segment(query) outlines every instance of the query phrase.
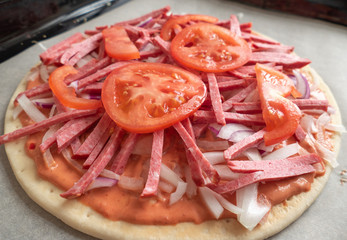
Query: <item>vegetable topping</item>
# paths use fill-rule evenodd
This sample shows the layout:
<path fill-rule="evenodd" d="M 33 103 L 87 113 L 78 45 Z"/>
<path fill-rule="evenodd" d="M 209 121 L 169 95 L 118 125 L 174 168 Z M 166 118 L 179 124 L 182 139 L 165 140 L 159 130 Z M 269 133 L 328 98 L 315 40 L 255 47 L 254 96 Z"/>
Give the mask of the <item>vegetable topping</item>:
<path fill-rule="evenodd" d="M 252 23 L 240 24 L 236 16 L 232 14 L 226 22 L 207 15 L 190 15 L 170 16 L 168 6 L 137 18 L 77 34 L 49 48 L 40 55 L 41 65 L 33 69 L 28 78 L 28 89 L 17 96 L 15 103 L 14 117 L 29 116 L 23 122 L 26 126 L 13 132 L 0 136 L 0 145 L 42 131 L 43 138 L 37 143 L 27 142 L 28 152 L 35 151 L 37 145 L 50 174 L 61 163 L 53 157 L 62 154 L 68 166 L 77 170 L 81 177 L 60 195 L 65 198 L 76 198 L 88 192 L 92 195 L 99 188 L 122 191 L 122 197 L 134 196 L 143 204 L 150 202 L 154 206 L 164 206 L 166 210 L 182 204 L 198 209 L 194 214 L 186 213 L 179 221 L 192 221 L 199 222 L 215 218 L 236 217 L 250 231 L 266 216 L 271 207 L 270 202 L 261 190 L 264 185 L 283 179 L 295 181 L 292 177 L 324 174 L 324 164 L 338 165 L 330 139 L 332 134 L 344 128 L 331 123 L 332 108 L 327 100 L 303 69 L 310 61 L 292 54 L 293 48 L 254 33 L 251 29 Z M 200 211 L 200 203 L 203 203 L 208 213 Z M 167 224 L 177 223 L 164 217 Z"/>

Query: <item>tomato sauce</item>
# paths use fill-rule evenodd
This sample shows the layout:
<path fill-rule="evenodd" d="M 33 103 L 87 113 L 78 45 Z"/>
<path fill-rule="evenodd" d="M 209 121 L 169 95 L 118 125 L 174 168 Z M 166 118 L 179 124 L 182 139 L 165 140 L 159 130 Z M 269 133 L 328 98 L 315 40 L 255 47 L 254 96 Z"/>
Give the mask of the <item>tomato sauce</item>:
<path fill-rule="evenodd" d="M 188 222 L 201 223 L 201 222 L 214 219 L 198 194 L 194 198 L 189 199 L 185 196 L 175 204 L 169 206 L 170 194 L 162 192 L 157 197 L 152 197 L 140 198 L 141 192 L 136 192 L 123 189 L 117 186 L 95 189 L 87 192 L 77 199 L 82 203 L 90 207 L 108 219 L 116 221 L 120 220 L 137 224 L 143 224 L 170 225 L 182 222 Z M 27 137 L 26 149 L 27 155 L 35 161 L 37 172 L 40 178 L 50 182 L 62 190 L 65 191 L 72 187 L 74 183 L 80 179 L 83 173 L 66 160 L 61 154 L 57 154 L 55 149 L 51 149 L 56 163 L 52 168 L 47 167 L 39 148 L 39 146 L 42 141 L 43 133 L 37 133 Z M 264 195 L 268 201 L 273 205 L 282 203 L 294 195 L 309 191 L 315 176 L 315 172 L 304 175 L 279 181 L 260 183 L 258 195 Z M 164 148 L 163 163 L 172 169 L 177 168 L 184 168 L 186 164 L 184 148 L 181 142 L 175 140 L 175 135 L 171 133 L 169 147 Z M 124 175 L 131 177 L 137 177 L 144 173 L 143 169 L 149 157 L 136 155 L 132 155 L 128 162 Z M 19 118 L 24 126 L 32 123 L 25 114 L 20 114 Z M 234 218 L 237 216 L 225 210 L 220 218 Z M 232 195 L 228 194 L 224 196 L 230 201 L 235 204 L 235 194 Z M 28 88 L 35 86 L 37 82 L 33 81 L 28 83 Z M 211 135 L 207 134 L 207 138 L 211 138 Z"/>

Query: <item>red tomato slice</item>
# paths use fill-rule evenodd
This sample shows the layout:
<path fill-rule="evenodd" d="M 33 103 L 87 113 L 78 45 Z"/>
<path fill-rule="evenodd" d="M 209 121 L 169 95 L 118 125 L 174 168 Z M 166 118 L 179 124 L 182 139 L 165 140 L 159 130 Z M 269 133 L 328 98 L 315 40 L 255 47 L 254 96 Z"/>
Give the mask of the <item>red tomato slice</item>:
<path fill-rule="evenodd" d="M 301 116 L 301 111 L 294 103 L 285 97 L 292 93 L 293 95 L 300 96 L 300 93 L 295 88 L 292 81 L 284 74 L 275 70 L 257 63 L 255 67 L 258 85 L 258 89 L 260 97 L 264 121 L 265 121 L 267 131 L 264 136 L 265 145 L 273 145 L 289 138 L 294 134 L 299 124 Z"/>
<path fill-rule="evenodd" d="M 300 97 L 301 97 L 301 93 L 296 89 L 292 80 L 286 75 L 281 72 L 274 70 L 274 69 L 261 64 L 256 64 L 255 69 L 257 74 L 258 84 L 259 87 L 259 81 L 261 82 L 261 86 L 263 89 L 263 95 L 265 95 L 271 91 L 275 91 L 276 93 L 274 94 L 282 95 L 280 96 L 286 97 L 292 94 L 295 98 Z"/>
<path fill-rule="evenodd" d="M 93 100 L 81 98 L 76 96 L 75 89 L 71 87 L 69 87 L 65 84 L 64 80 L 68 75 L 72 74 L 76 74 L 78 71 L 71 66 L 63 66 L 58 68 L 52 72 L 49 78 L 49 85 L 53 93 L 57 98 L 64 106 L 76 109 L 96 109 L 102 107 L 102 102 L 99 100 Z"/>
<path fill-rule="evenodd" d="M 241 66 L 248 62 L 251 56 L 251 50 L 247 42 L 243 39 L 236 36 L 228 29 L 208 23 L 199 23 L 185 28 L 175 36 L 171 44 L 171 53 L 175 60 L 187 67 L 206 72 L 223 72 L 231 70 Z"/>
<path fill-rule="evenodd" d="M 123 27 L 119 26 L 113 26 L 113 27 L 105 29 L 102 31 L 103 37 L 105 44 L 105 50 L 108 56 L 109 56 L 118 60 L 127 60 L 136 59 L 140 58 L 140 54 L 137 48 L 134 44 L 130 39 L 127 33 Z"/>
<path fill-rule="evenodd" d="M 215 23 L 218 22 L 218 18 L 206 15 L 202 15 L 186 14 L 188 15 L 176 16 L 171 16 L 168 20 L 163 26 L 160 33 L 161 38 L 167 41 L 172 39 L 175 34 L 175 29 L 181 29 L 180 25 L 186 24 L 190 21 L 199 21 L 211 23 Z"/>
<path fill-rule="evenodd" d="M 102 100 L 106 111 L 113 120 L 120 126 L 130 132 L 143 133 L 147 133 L 166 128 L 186 118 L 195 112 L 200 106 L 206 98 L 206 87 L 199 77 L 189 72 L 178 67 L 166 64 L 156 63 L 132 63 L 113 71 L 106 79 L 103 85 L 102 92 Z"/>

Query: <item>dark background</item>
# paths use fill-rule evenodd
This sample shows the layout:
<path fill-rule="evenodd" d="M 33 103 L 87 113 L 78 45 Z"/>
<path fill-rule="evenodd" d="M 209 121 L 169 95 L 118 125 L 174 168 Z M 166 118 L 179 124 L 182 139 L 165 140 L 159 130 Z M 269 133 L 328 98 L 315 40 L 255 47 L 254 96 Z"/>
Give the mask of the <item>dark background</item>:
<path fill-rule="evenodd" d="M 0 63 L 30 46 L 38 41 L 54 36 L 107 11 L 129 0 L 102 0 L 98 1 L 86 0 L 0 0 Z M 280 11 L 328 21 L 338 24 L 347 25 L 347 0 L 242 0 L 237 1 L 238 2 L 276 11 Z"/>

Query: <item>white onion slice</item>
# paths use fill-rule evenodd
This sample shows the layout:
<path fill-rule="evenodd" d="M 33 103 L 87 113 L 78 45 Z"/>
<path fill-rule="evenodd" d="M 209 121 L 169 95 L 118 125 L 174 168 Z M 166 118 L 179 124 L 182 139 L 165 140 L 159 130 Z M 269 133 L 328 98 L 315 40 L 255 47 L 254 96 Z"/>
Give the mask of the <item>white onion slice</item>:
<path fill-rule="evenodd" d="M 243 153 L 248 159 L 254 161 L 258 161 L 262 160 L 262 156 L 260 154 L 258 149 L 256 148 L 252 148 L 245 150 Z"/>
<path fill-rule="evenodd" d="M 220 151 L 216 151 L 212 152 L 207 152 L 203 153 L 203 154 L 208 161 L 213 165 L 221 163 L 225 163 L 226 162 L 224 158 L 224 152 Z"/>
<path fill-rule="evenodd" d="M 316 119 L 312 116 L 310 115 L 304 114 L 301 119 L 300 122 L 301 127 L 308 133 L 317 133 L 318 131 L 318 130 L 315 124 L 316 123 Z"/>
<path fill-rule="evenodd" d="M 320 127 L 324 127 L 328 124 L 329 124 L 331 119 L 329 115 L 325 112 L 319 116 L 316 122 L 316 124 L 318 128 Z"/>
<path fill-rule="evenodd" d="M 220 130 L 217 136 L 218 137 L 224 139 L 230 139 L 231 135 L 235 133 L 235 132 L 242 131 L 251 131 L 253 130 L 241 124 L 234 123 L 230 123 L 225 125 L 220 129 Z"/>
<path fill-rule="evenodd" d="M 250 130 L 240 130 L 235 132 L 230 136 L 229 141 L 234 142 L 234 143 L 242 141 L 243 139 L 252 135 L 253 133 L 254 135 L 254 131 Z"/>
<path fill-rule="evenodd" d="M 327 130 L 340 133 L 346 133 L 346 128 L 342 125 L 338 124 L 334 124 L 330 123 L 326 125 L 325 128 Z"/>
<path fill-rule="evenodd" d="M 290 144 L 281 148 L 278 149 L 264 156 L 263 155 L 263 160 L 278 160 L 285 159 L 293 155 L 298 153 L 300 145 L 296 142 L 297 143 Z"/>
<path fill-rule="evenodd" d="M 169 183 L 163 181 L 159 181 L 158 186 L 158 187 L 160 190 L 168 193 L 172 193 L 175 189 L 175 187 Z"/>
<path fill-rule="evenodd" d="M 35 67 L 35 68 L 31 70 L 31 71 L 26 77 L 26 81 L 33 81 L 37 79 L 39 75 L 39 71 L 38 67 Z"/>
<path fill-rule="evenodd" d="M 196 142 L 197 146 L 200 148 L 205 150 L 206 151 L 216 151 L 225 150 L 229 148 L 229 144 L 228 141 L 215 141 L 199 140 L 199 138 Z"/>
<path fill-rule="evenodd" d="M 335 152 L 331 151 L 330 150 L 326 148 L 321 144 L 317 141 L 314 140 L 314 143 L 317 150 L 322 158 L 326 161 L 334 168 L 335 168 L 339 165 L 336 159 L 336 155 Z M 311 136 L 310 134 L 311 138 L 313 138 L 312 134 Z"/>
<path fill-rule="evenodd" d="M 54 104 L 51 109 L 49 114 L 49 118 L 53 116 L 54 116 L 55 111 L 57 107 L 56 104 Z"/>
<path fill-rule="evenodd" d="M 205 204 L 210 211 L 216 219 L 219 219 L 224 210 L 222 206 L 217 199 L 214 194 L 212 190 L 206 187 L 198 187 L 199 191 L 202 197 L 202 199 Z"/>
<path fill-rule="evenodd" d="M 121 188 L 133 191 L 140 191 L 143 189 L 144 185 L 144 179 L 141 177 L 134 177 L 120 176 L 120 178 L 118 182 L 118 186 L 122 187 Z"/>
<path fill-rule="evenodd" d="M 262 142 L 258 145 L 258 149 L 266 152 L 272 152 L 274 148 L 277 144 L 273 144 L 273 145 L 266 146 L 264 141 Z"/>
<path fill-rule="evenodd" d="M 217 172 L 222 180 L 233 180 L 238 178 L 243 174 L 239 173 L 236 173 L 230 170 L 230 168 L 226 165 L 214 165 L 214 167 Z"/>
<path fill-rule="evenodd" d="M 172 170 L 163 163 L 161 164 L 160 177 L 161 178 L 168 182 L 177 187 L 177 186 L 179 182 L 183 182 L 183 180 Z"/>
<path fill-rule="evenodd" d="M 262 219 L 271 208 L 271 205 L 261 205 L 258 201 L 258 182 L 247 186 L 236 191 L 237 206 L 244 211 L 238 215 L 238 221 L 245 227 L 249 230 L 252 230 Z"/>
<path fill-rule="evenodd" d="M 187 183 L 183 182 L 178 182 L 178 184 L 175 192 L 173 192 L 170 196 L 170 200 L 169 205 L 172 205 L 180 200 L 183 196 L 186 191 L 187 187 Z"/>
<path fill-rule="evenodd" d="M 81 172 L 82 173 L 83 173 L 87 170 L 83 169 L 82 165 L 77 162 L 76 160 L 72 159 L 70 151 L 68 148 L 66 148 L 62 150 L 62 154 L 66 161 L 77 170 Z"/>
<path fill-rule="evenodd" d="M 106 169 L 103 169 L 100 174 L 100 176 L 112 179 L 119 180 L 120 178 L 120 176 L 114 172 L 110 170 Z"/>
<path fill-rule="evenodd" d="M 56 166 L 56 163 L 51 153 L 50 148 L 43 153 L 43 158 L 46 164 L 49 168 L 52 168 Z M 46 132 L 42 138 L 42 142 L 43 142 L 54 134 L 59 128 L 59 126 L 55 125 L 51 127 L 46 131 Z"/>
<path fill-rule="evenodd" d="M 39 68 L 40 77 L 44 82 L 48 82 L 49 76 L 48 70 L 46 65 L 42 64 L 41 64 Z"/>
<path fill-rule="evenodd" d="M 98 188 L 106 187 L 110 187 L 114 186 L 117 182 L 117 180 L 108 178 L 101 177 L 97 177 L 88 187 L 86 190 L 87 191 Z"/>
<path fill-rule="evenodd" d="M 46 119 L 46 116 L 36 108 L 36 106 L 27 98 L 25 94 L 22 94 L 17 100 L 19 104 L 27 114 L 33 121 L 38 122 L 42 121 Z"/>
<path fill-rule="evenodd" d="M 13 120 L 17 119 L 19 115 L 23 110 L 23 108 L 19 105 L 17 105 L 13 110 L 13 115 L 12 113 Z"/>
<path fill-rule="evenodd" d="M 191 174 L 191 170 L 190 170 L 189 166 L 186 166 L 184 170 L 185 170 L 185 177 L 187 184 L 186 194 L 189 199 L 190 197 L 190 199 L 197 194 L 197 187 L 195 183 L 192 178 Z"/>
<path fill-rule="evenodd" d="M 243 210 L 230 202 L 221 195 L 213 191 L 212 191 L 214 195 L 218 201 L 222 206 L 222 207 L 231 212 L 235 214 L 239 214 L 243 212 Z"/>

